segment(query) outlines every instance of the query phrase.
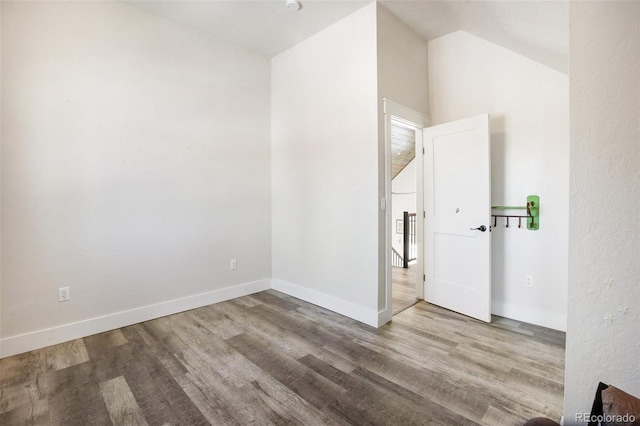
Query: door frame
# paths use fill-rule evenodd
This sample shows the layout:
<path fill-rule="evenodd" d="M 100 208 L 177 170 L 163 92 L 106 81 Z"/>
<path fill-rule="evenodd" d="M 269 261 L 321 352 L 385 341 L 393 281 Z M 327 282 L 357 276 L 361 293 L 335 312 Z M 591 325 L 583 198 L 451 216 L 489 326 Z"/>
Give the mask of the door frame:
<path fill-rule="evenodd" d="M 392 162 L 391 145 L 391 120 L 397 121 L 416 129 L 416 159 L 420 159 L 416 164 L 416 212 L 419 217 L 421 211 L 424 216 L 423 165 L 421 153 L 423 148 L 422 133 L 423 128 L 431 126 L 431 118 L 426 115 L 385 98 L 383 100 L 385 142 L 384 189 L 385 226 L 385 240 L 384 244 L 385 256 L 385 305 L 379 311 L 379 326 L 392 320 L 392 274 L 391 259 L 392 233 L 395 229 L 392 223 L 392 211 L 391 207 L 392 193 L 392 175 L 391 166 Z M 416 220 L 417 230 L 416 298 L 424 299 L 424 287 L 423 283 L 424 269 L 424 264 L 423 220 Z"/>

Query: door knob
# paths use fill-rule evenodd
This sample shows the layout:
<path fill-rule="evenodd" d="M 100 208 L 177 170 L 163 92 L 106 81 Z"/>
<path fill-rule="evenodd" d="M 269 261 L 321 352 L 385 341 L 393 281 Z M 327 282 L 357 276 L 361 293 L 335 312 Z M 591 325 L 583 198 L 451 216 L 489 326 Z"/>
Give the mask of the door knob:
<path fill-rule="evenodd" d="M 487 229 L 485 225 L 481 225 L 480 227 L 476 228 L 470 228 L 470 230 L 478 230 L 482 232 L 485 232 Z"/>

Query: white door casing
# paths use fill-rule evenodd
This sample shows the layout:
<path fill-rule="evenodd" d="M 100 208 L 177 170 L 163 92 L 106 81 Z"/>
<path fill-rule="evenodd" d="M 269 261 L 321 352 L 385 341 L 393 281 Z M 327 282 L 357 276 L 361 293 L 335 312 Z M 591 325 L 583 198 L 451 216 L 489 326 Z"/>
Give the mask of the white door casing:
<path fill-rule="evenodd" d="M 432 120 L 428 116 L 385 98 L 383 101 L 384 105 L 385 156 L 385 179 L 384 200 L 391 200 L 392 195 L 391 170 L 391 137 L 390 133 L 391 125 L 391 120 L 396 120 L 416 129 L 416 153 L 422 152 L 422 128 L 429 125 Z M 380 326 L 392 320 L 392 278 L 391 255 L 391 243 L 392 235 L 395 231 L 395 224 L 391 224 L 391 210 L 386 208 L 385 217 L 386 226 L 384 246 L 385 254 L 385 277 L 384 302 L 379 311 L 378 324 Z M 424 257 L 422 253 L 423 248 L 422 239 L 424 233 L 422 229 L 422 222 L 417 222 L 418 251 L 417 273 L 416 294 L 417 298 L 423 298 L 422 291 L 423 261 Z M 422 202 L 422 196 L 424 192 L 422 188 L 423 180 L 422 162 L 418 160 L 416 164 L 417 194 L 417 212 L 423 211 Z"/>
<path fill-rule="evenodd" d="M 426 301 L 483 321 L 491 322 L 491 242 L 490 225 L 491 216 L 489 115 L 485 114 L 465 119 L 426 128 L 423 131 L 424 157 L 424 202 L 425 206 L 424 243 L 425 286 L 424 291 Z M 484 232 L 476 228 L 485 227 Z"/>

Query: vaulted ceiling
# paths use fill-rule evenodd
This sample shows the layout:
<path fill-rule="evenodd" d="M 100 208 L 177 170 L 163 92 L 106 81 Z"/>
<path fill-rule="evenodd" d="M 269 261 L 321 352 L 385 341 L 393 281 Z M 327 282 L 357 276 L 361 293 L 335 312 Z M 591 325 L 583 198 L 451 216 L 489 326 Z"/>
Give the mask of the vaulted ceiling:
<path fill-rule="evenodd" d="M 566 73 L 568 66 L 568 1 L 516 0 L 487 1 L 481 0 L 465 1 L 455 0 L 381 0 L 381 4 L 428 41 L 458 30 L 463 30 L 557 70 Z M 137 7 L 199 29 L 267 56 L 274 56 L 309 37 L 368 4 L 373 1 L 327 0 L 301 0 L 303 8 L 297 12 L 287 9 L 284 0 L 211 0 L 205 1 L 130 0 L 125 2 Z"/>
<path fill-rule="evenodd" d="M 463 30 L 498 45 L 567 74 L 568 66 L 569 36 L 568 1 L 527 1 L 513 0 L 491 1 L 421 1 L 385 0 L 380 3 L 428 41 L 458 30 Z"/>

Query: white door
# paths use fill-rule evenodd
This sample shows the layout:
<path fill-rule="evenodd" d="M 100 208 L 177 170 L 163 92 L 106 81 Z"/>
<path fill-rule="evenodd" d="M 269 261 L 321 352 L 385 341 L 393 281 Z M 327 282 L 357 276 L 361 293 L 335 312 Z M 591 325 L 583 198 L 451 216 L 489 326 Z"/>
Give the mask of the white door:
<path fill-rule="evenodd" d="M 490 252 L 491 246 L 490 225 L 491 213 L 489 116 L 486 114 L 427 128 L 423 130 L 424 162 L 424 193 L 425 215 L 424 237 L 425 251 L 425 299 L 429 302 L 474 318 L 491 322 L 491 263 Z"/>

